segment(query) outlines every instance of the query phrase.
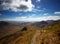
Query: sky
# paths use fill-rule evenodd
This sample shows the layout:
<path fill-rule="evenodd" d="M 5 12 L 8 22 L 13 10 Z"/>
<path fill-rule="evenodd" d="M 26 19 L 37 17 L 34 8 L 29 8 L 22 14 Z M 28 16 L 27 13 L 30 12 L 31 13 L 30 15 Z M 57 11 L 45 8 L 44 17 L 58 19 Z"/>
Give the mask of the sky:
<path fill-rule="evenodd" d="M 60 0 L 0 0 L 0 21 L 24 21 L 28 22 L 37 21 L 42 21 L 45 20 L 43 21 L 50 20 L 59 20 L 60 18 Z"/>

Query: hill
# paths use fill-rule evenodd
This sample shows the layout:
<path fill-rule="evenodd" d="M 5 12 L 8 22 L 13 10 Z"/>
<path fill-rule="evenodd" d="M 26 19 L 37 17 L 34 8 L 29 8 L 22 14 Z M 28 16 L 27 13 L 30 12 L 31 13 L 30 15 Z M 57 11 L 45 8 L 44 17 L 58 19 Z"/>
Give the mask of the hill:
<path fill-rule="evenodd" d="M 60 44 L 60 21 L 53 21 L 53 23 L 51 23 L 51 25 L 45 27 L 41 27 L 43 28 L 33 25 L 35 26 L 31 25 L 27 25 L 14 33 L 10 34 L 0 38 L 0 44 Z M 41 26 L 43 24 L 42 22 Z M 39 25 L 39 24 L 38 23 L 38 25 Z M 13 32 L 14 32 L 14 31 L 13 30 Z"/>
<path fill-rule="evenodd" d="M 6 36 L 7 35 L 11 35 L 9 34 L 15 33 L 15 32 L 20 30 L 20 26 L 18 26 L 14 24 L 8 23 L 9 22 L 0 21 L 0 38 Z"/>

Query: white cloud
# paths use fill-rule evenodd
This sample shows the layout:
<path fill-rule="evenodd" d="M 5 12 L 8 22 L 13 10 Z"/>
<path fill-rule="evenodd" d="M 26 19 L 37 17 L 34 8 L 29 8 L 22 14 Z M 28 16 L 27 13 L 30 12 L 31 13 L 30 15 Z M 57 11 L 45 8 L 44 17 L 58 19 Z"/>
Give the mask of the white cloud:
<path fill-rule="evenodd" d="M 0 16 L 2 15 L 1 13 Z"/>
<path fill-rule="evenodd" d="M 34 17 L 37 15 L 35 14 L 31 14 L 33 15 L 29 15 L 29 18 Z"/>
<path fill-rule="evenodd" d="M 42 14 L 45 15 L 45 16 L 49 14 L 47 13 Z"/>
<path fill-rule="evenodd" d="M 42 0 L 36 0 L 36 2 L 40 2 Z"/>
<path fill-rule="evenodd" d="M 54 12 L 54 14 L 60 14 L 60 12 Z"/>
<path fill-rule="evenodd" d="M 20 16 L 22 17 L 18 17 L 18 19 L 24 19 L 28 17 L 25 16 Z M 16 18 L 17 20 L 17 17 Z"/>
<path fill-rule="evenodd" d="M 0 4 L 0 8 L 4 10 L 9 10 L 9 9 L 13 11 L 32 11 L 32 10 L 34 7 L 34 5 L 33 5 L 31 0 L 26 1 L 24 0 L 4 0 L 6 1 L 2 0 L 2 3 Z"/>
<path fill-rule="evenodd" d="M 38 9 L 41 7 L 37 6 Z"/>
<path fill-rule="evenodd" d="M 39 21 L 43 21 L 44 19 L 44 21 L 49 20 L 56 20 L 60 19 L 60 16 L 48 16 L 38 17 L 34 18 L 36 17 L 28 17 L 24 16 L 22 17 L 17 17 L 13 19 L 5 19 L 3 20 L 12 21 L 20 21 L 31 22 Z"/>
<path fill-rule="evenodd" d="M 40 10 L 42 9 L 37 9 L 35 8 L 31 11 L 34 12 L 44 12 L 44 9 Z"/>

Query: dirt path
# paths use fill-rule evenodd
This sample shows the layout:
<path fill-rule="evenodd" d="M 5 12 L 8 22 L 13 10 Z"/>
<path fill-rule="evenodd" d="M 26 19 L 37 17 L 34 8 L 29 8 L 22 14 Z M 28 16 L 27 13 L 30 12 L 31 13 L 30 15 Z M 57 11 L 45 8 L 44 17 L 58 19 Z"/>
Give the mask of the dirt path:
<path fill-rule="evenodd" d="M 31 44 L 36 44 L 36 38 L 41 34 L 39 30 L 37 30 L 34 36 L 33 36 Z"/>

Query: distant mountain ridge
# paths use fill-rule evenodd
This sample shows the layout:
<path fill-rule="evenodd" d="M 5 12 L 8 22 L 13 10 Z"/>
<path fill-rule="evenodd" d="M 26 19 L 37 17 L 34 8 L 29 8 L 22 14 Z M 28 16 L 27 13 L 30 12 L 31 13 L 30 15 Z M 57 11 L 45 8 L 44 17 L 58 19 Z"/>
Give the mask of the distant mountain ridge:
<path fill-rule="evenodd" d="M 56 23 L 60 22 L 60 20 L 46 20 L 48 21 L 44 21 L 36 22 L 24 22 L 12 21 L 0 21 L 0 26 L 3 25 L 12 25 L 10 24 L 15 25 L 22 26 L 22 27 L 27 25 L 31 25 L 41 27 L 49 26 L 55 23 Z"/>
<path fill-rule="evenodd" d="M 32 24 L 33 26 L 42 27 L 42 28 L 48 26 L 50 26 L 56 23 L 60 23 L 60 20 L 48 20 L 46 21 L 36 22 Z"/>

